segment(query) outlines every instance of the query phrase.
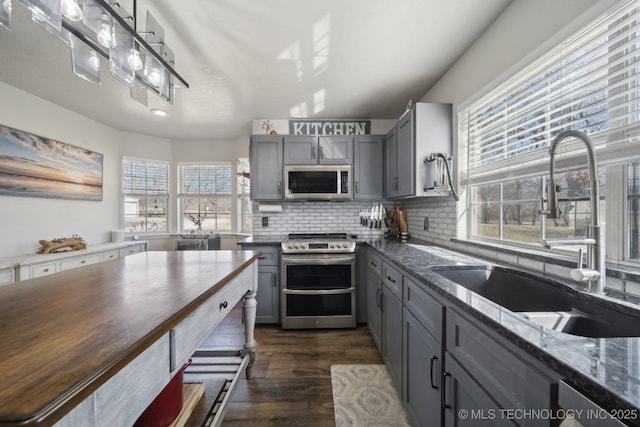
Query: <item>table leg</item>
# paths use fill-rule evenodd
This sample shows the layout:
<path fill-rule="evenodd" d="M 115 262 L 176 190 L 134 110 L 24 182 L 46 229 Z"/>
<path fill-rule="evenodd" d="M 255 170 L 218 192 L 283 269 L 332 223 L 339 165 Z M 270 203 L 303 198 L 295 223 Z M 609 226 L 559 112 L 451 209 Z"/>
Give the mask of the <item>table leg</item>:
<path fill-rule="evenodd" d="M 248 291 L 245 295 L 242 303 L 245 332 L 245 342 L 243 346 L 243 351 L 249 355 L 249 362 L 246 371 L 246 378 L 251 379 L 254 377 L 253 372 L 253 367 L 255 363 L 258 349 L 258 345 L 254 336 L 257 304 L 255 291 Z"/>

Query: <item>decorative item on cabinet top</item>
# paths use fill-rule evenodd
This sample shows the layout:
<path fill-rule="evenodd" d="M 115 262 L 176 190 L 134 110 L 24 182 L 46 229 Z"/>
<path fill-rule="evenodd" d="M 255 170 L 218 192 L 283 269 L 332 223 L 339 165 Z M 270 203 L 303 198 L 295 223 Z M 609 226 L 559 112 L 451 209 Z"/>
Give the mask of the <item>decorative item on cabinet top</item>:
<path fill-rule="evenodd" d="M 50 241 L 44 240 L 39 240 L 40 247 L 37 252 L 39 254 L 44 254 L 58 252 L 62 250 L 65 251 L 69 250 L 74 251 L 85 249 L 87 248 L 86 242 L 79 236 L 74 234 L 71 238 L 56 238 Z"/>
<path fill-rule="evenodd" d="M 101 201 L 103 197 L 103 155 L 84 148 L 74 146 L 5 126 L 0 125 L 0 195 L 57 198 L 81 200 Z"/>

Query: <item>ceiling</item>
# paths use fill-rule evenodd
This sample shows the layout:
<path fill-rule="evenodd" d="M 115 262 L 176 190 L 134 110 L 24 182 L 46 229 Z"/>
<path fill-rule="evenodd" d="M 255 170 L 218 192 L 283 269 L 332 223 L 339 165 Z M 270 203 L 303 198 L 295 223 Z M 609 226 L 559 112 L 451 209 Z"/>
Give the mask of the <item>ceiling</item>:
<path fill-rule="evenodd" d="M 400 117 L 409 100 L 417 101 L 500 14 L 511 0 L 322 0 L 137 0 L 138 21 L 142 22 L 148 8 L 165 30 L 165 40 L 176 56 L 175 70 L 189 83 L 190 89 L 177 89 L 174 106 L 149 93 L 149 105 L 145 106 L 132 99 L 127 88 L 110 76 L 107 61 L 101 61 L 101 86 L 94 85 L 72 75 L 69 47 L 31 21 L 29 12 L 14 0 L 11 31 L 0 28 L 0 80 L 6 83 L 119 130 L 174 139 L 234 139 L 249 136 L 254 119 L 283 119 L 295 117 L 347 119 L 386 119 Z M 148 111 L 160 107 L 170 114 L 166 117 L 157 117 Z"/>

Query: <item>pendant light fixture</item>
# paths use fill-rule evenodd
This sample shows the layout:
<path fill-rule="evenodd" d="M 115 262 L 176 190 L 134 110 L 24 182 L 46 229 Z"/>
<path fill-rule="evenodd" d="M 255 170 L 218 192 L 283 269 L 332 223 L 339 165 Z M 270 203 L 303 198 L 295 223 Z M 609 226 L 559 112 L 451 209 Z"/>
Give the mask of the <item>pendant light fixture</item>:
<path fill-rule="evenodd" d="M 166 101 L 173 103 L 175 89 L 189 87 L 188 83 L 174 70 L 174 54 L 166 45 L 164 38 L 164 29 L 147 10 L 146 28 L 144 32 L 138 32 L 137 11 L 137 1 L 133 0 L 133 14 L 128 13 L 116 0 L 14 0 L 31 11 L 33 20 L 69 45 L 71 52 L 73 73 L 94 84 L 100 84 L 100 58 L 107 59 L 112 76 L 130 88 L 132 97 L 146 105 L 147 101 L 146 90 L 150 90 Z M 0 26 L 9 29 L 12 10 L 12 0 L 2 0 L 0 12 Z"/>

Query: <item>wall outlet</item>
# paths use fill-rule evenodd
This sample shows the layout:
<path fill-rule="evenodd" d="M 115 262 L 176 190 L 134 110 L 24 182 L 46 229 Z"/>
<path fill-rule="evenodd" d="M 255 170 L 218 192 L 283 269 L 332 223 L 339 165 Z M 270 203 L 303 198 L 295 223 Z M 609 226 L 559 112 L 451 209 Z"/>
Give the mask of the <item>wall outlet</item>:
<path fill-rule="evenodd" d="M 423 225 L 423 229 L 426 231 L 428 231 L 429 227 L 429 221 L 428 217 L 425 217 L 424 220 Z"/>
<path fill-rule="evenodd" d="M 262 217 L 262 226 L 264 227 L 268 227 L 268 222 L 269 218 L 267 217 Z"/>

